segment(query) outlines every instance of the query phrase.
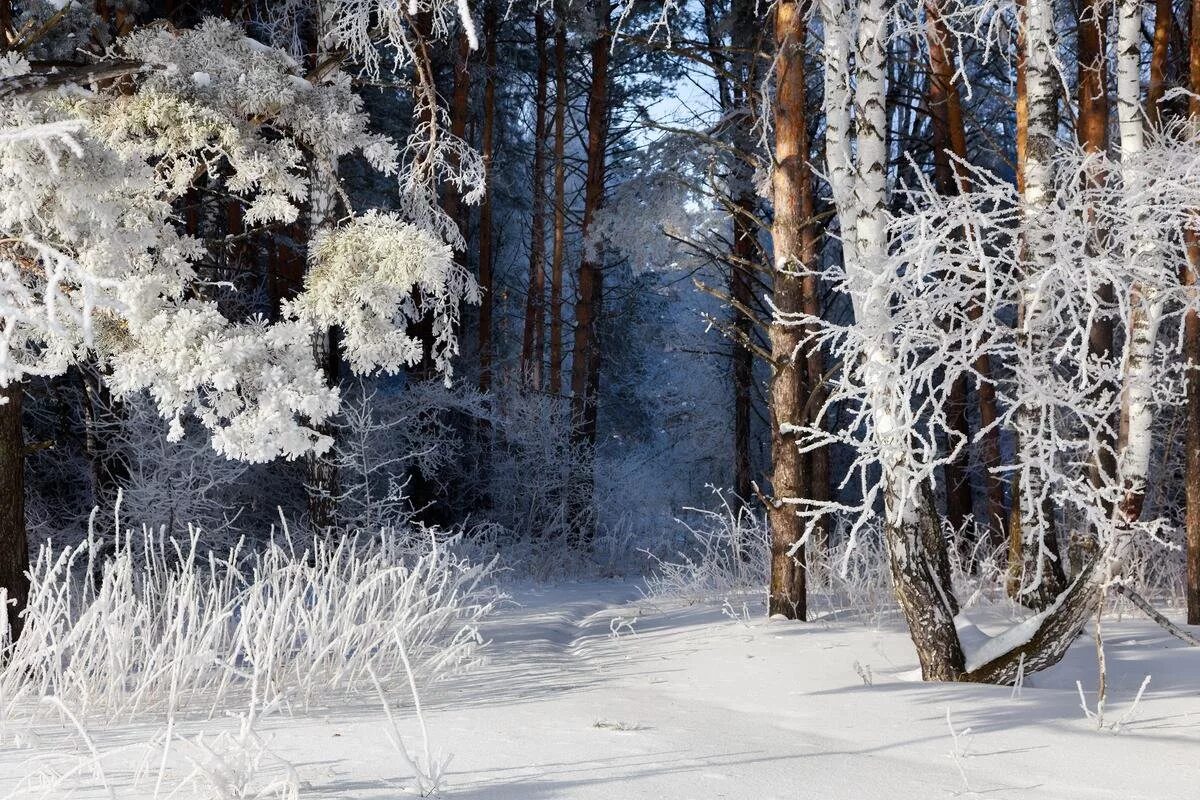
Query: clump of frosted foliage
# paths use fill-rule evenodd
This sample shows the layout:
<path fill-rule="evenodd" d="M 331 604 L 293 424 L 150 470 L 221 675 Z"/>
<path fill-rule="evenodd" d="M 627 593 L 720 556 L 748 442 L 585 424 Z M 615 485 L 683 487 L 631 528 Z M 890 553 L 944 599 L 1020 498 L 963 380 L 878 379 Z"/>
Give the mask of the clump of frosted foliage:
<path fill-rule="evenodd" d="M 135 95 L 115 99 L 123 114 L 106 116 L 109 125 L 138 126 L 159 131 L 158 154 L 198 151 L 211 136 L 232 170 L 228 188 L 237 193 L 254 193 L 254 200 L 246 214 L 247 224 L 275 221 L 294 222 L 299 210 L 292 204 L 308 196 L 303 147 L 328 164 L 357 151 L 377 170 L 392 175 L 397 169 L 398 148 L 388 137 L 372 133 L 360 97 L 353 92 L 348 74 L 328 69 L 315 84 L 298 74 L 299 65 L 287 54 L 246 37 L 241 29 L 223 20 L 211 19 L 180 35 L 162 28 L 147 28 L 134 32 L 121 41 L 119 55 L 152 66 Z M 177 165 L 184 169 L 206 155 L 203 151 Z M 280 140 L 265 134 L 272 129 L 283 129 L 288 135 Z M 185 173 L 176 177 L 191 183 L 191 174 Z"/>
<path fill-rule="evenodd" d="M 315 428 L 337 410 L 338 393 L 328 387 L 310 352 L 314 324 L 346 326 L 349 356 L 355 369 L 394 369 L 413 360 L 412 343 L 399 328 L 422 313 L 434 314 L 439 363 L 445 365 L 454 348 L 452 328 L 460 301 L 478 297 L 474 282 L 451 263 L 444 243 L 396 220 L 373 215 L 350 223 L 314 247 L 313 280 L 293 314 L 273 323 L 261 318 L 229 318 L 201 285 L 195 266 L 206 250 L 201 241 L 180 231 L 172 209 L 201 176 L 246 202 L 246 224 L 293 223 L 310 194 L 310 172 L 357 152 L 383 173 L 395 174 L 399 154 L 392 140 L 374 133 L 346 74 L 332 68 L 307 81 L 291 56 L 247 38 L 237 25 L 210 19 L 191 30 L 144 28 L 121 39 L 111 50 L 115 57 L 146 64 L 130 84 L 107 90 L 52 93 L 0 100 L 0 385 L 62 373 L 75 363 L 93 359 L 106 369 L 110 386 L 118 397 L 147 390 L 179 438 L 185 416 L 192 415 L 210 431 L 218 453 L 254 462 L 327 450 L 331 442 Z M 29 75 L 30 62 L 9 53 L 0 63 L 0 79 Z M 349 259 L 339 241 L 352 242 L 375 261 Z M 415 286 L 420 299 L 405 297 Z"/>
<path fill-rule="evenodd" d="M 344 333 L 343 348 L 352 368 L 360 372 L 379 370 L 392 373 L 422 360 L 423 342 L 409 333 L 405 324 L 418 321 L 428 314 L 434 319 L 434 360 L 448 375 L 455 350 L 453 326 L 457 320 L 459 298 L 477 302 L 479 289 L 469 274 L 454 261 L 450 247 L 428 232 L 401 220 L 397 215 L 370 212 L 337 229 L 317 234 L 312 244 L 312 265 L 306 276 L 304 293 L 284 307 L 288 313 L 317 325 L 340 325 Z"/>

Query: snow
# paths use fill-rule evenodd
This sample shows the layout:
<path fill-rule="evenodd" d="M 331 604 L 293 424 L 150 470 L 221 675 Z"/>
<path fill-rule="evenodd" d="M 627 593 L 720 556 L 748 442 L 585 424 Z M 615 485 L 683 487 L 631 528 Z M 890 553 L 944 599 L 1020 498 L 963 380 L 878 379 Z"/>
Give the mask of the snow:
<path fill-rule="evenodd" d="M 487 625 L 488 663 L 424 692 L 423 704 L 433 755 L 450 755 L 444 796 L 485 800 L 568 800 L 628 798 L 823 798 L 917 800 L 946 797 L 1154 799 L 1194 796 L 1200 765 L 1200 652 L 1186 648 L 1140 617 L 1105 620 L 1110 686 L 1106 719 L 1125 716 L 1146 674 L 1154 676 L 1135 713 L 1118 734 L 1084 717 L 1075 685 L 1079 680 L 1093 708 L 1097 676 L 1091 637 L 1082 638 L 1059 666 L 1030 677 L 1020 692 L 1004 687 L 914 683 L 915 654 L 900 625 L 871 629 L 844 618 L 798 623 L 756 618 L 738 600 L 725 606 L 655 607 L 643 599 L 635 583 L 593 582 L 551 587 L 517 586 L 512 601 Z M 268 778 L 294 771 L 302 798 L 380 800 L 402 796 L 413 778 L 386 737 L 387 720 L 378 702 L 366 697 L 297 717 L 265 716 L 256 729 L 272 758 L 262 760 Z M 35 755 L 75 748 L 68 728 L 46 721 L 26 747 L 0 750 L 0 798 L 9 790 Z M 87 725 L 95 747 L 104 753 L 148 739 L 153 731 L 144 725 Z M 121 757 L 105 763 L 105 774 L 122 800 L 152 798 L 153 779 L 134 792 L 124 791 L 141 759 Z M 237 720 L 185 721 L 178 722 L 180 735 L 237 731 Z M 420 725 L 407 705 L 395 714 L 408 749 L 421 749 Z M 76 775 L 81 797 L 107 797 L 89 771 Z M 1005 622 L 999 609 L 973 614 L 980 627 L 999 630 Z"/>
<path fill-rule="evenodd" d="M 961 641 L 965 652 L 965 665 L 968 673 L 1009 652 L 1028 643 L 1037 633 L 1045 619 L 1059 608 L 1066 597 L 1066 593 L 1062 593 L 1044 610 L 1025 619 L 994 636 L 972 641 Z M 956 626 L 961 631 L 965 629 L 973 633 L 980 629 L 968 620 L 967 614 L 960 614 L 956 621 Z"/>

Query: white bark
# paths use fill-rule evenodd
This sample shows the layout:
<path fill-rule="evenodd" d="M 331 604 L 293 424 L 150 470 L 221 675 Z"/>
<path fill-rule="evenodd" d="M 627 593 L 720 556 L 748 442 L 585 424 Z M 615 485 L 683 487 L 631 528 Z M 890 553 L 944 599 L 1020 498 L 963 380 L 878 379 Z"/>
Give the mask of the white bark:
<path fill-rule="evenodd" d="M 1148 473 L 1152 444 L 1154 370 L 1153 355 L 1163 311 L 1163 287 L 1159 285 L 1161 266 L 1155 242 L 1148 236 L 1149 226 L 1135 216 L 1127 260 L 1134 279 L 1130 294 L 1130 315 L 1125 351 L 1119 462 L 1124 499 L 1117 509 L 1117 522 L 1125 526 L 1136 522 Z M 1141 65 L 1142 9 L 1140 0 L 1121 0 L 1118 4 L 1117 63 L 1116 75 L 1118 120 L 1121 154 L 1121 173 L 1123 190 L 1136 204 L 1145 187 L 1144 167 L 1139 163 L 1146 146 L 1141 101 Z"/>
<path fill-rule="evenodd" d="M 1054 268 L 1053 195 L 1057 119 L 1057 97 L 1054 80 L 1055 22 L 1053 0 L 1026 0 L 1023 21 L 1024 30 L 1026 98 L 1028 106 L 1027 142 L 1022 200 L 1024 221 L 1023 246 L 1026 267 L 1021 288 L 1021 321 L 1017 333 L 1020 349 L 1031 356 L 1029 381 L 1038 382 L 1041 371 L 1049 369 L 1047 353 L 1043 353 L 1045 301 L 1042 280 Z M 1041 431 L 1054 411 L 1044 406 L 1034 386 L 1024 390 L 1025 397 L 1017 413 L 1020 469 L 1019 495 L 1012 499 L 1019 509 L 1021 534 L 1026 547 L 1037 553 L 1031 565 L 1035 573 L 1024 580 L 1023 590 L 1030 593 L 1042 587 L 1046 559 L 1052 557 L 1046 542 L 1050 521 L 1045 518 L 1044 507 L 1048 489 L 1044 471 L 1056 454 L 1045 451 L 1046 440 Z"/>
<path fill-rule="evenodd" d="M 855 254 L 857 233 L 847 222 L 858 219 L 854 209 L 855 171 L 851 145 L 850 27 L 852 13 L 845 0 L 820 0 L 819 10 L 824 31 L 822 54 L 824 65 L 824 111 L 826 119 L 826 156 L 829 179 L 839 219 L 843 220 L 843 257 L 847 265 L 856 264 L 858 260 Z"/>
<path fill-rule="evenodd" d="M 819 7 L 824 33 L 823 45 L 827 168 L 842 232 L 843 257 L 848 278 L 855 289 L 852 296 L 856 323 L 867 339 L 861 377 L 868 390 L 874 440 L 879 450 L 887 522 L 897 527 L 915 521 L 918 484 L 914 477 L 904 396 L 898 390 L 888 304 L 890 277 L 887 273 L 887 160 L 886 73 L 887 43 L 886 0 L 863 0 L 851 9 L 844 0 L 821 0 Z M 855 71 L 851 82 L 850 63 L 852 47 Z"/>

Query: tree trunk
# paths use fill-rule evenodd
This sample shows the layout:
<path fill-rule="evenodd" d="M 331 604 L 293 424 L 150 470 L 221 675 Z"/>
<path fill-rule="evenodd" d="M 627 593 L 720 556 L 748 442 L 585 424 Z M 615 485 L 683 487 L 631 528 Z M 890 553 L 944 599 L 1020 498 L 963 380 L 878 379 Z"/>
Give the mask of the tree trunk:
<path fill-rule="evenodd" d="M 1021 244 L 1034 273 L 1026 277 L 1018 311 L 1018 336 L 1022 349 L 1032 350 L 1040 340 L 1034 326 L 1038 319 L 1036 281 L 1052 256 L 1037 230 L 1044 229 L 1052 198 L 1053 183 L 1052 164 L 1056 149 L 1057 97 L 1053 82 L 1054 12 L 1051 0 L 1024 0 L 1020 27 L 1023 58 L 1019 59 L 1018 132 L 1024 129 L 1024 143 L 1018 142 L 1023 213 L 1031 233 L 1024 236 Z M 1042 475 L 1035 466 L 1024 468 L 1014 476 L 1007 588 L 1009 595 L 1034 608 L 1045 608 L 1067 586 L 1058 551 L 1054 509 L 1048 502 Z M 1040 411 L 1025 401 L 1017 414 L 1020 430 L 1017 443 L 1018 458 L 1026 465 L 1033 463 L 1026 449 L 1039 445 L 1022 437 L 1035 437 Z"/>
<path fill-rule="evenodd" d="M 481 140 L 481 154 L 486 181 L 480 209 L 479 250 L 479 283 L 482 295 L 479 314 L 478 347 L 479 370 L 478 383 L 480 391 L 487 392 L 492 384 L 492 333 L 494 304 L 493 255 L 493 209 L 492 170 L 496 99 L 497 38 L 499 28 L 497 0 L 488 0 L 484 13 L 485 80 L 483 117 Z"/>
<path fill-rule="evenodd" d="M 120 420 L 121 412 L 120 406 L 108 390 L 98 372 L 99 367 L 87 367 L 79 368 L 78 375 L 83 394 L 82 408 L 85 426 L 85 448 L 91 465 L 93 506 L 109 508 L 115 503 L 117 493 L 129 479 L 129 463 L 119 444 L 112 441 Z"/>
<path fill-rule="evenodd" d="M 590 452 L 595 448 L 597 437 L 599 381 L 601 360 L 597 326 L 603 295 L 603 257 L 588 240 L 594 220 L 604 201 L 608 136 L 608 65 L 611 40 L 610 22 L 611 0 L 596 0 L 596 33 L 591 48 L 591 82 L 587 115 L 587 168 L 584 211 L 581 234 L 584 245 L 578 276 L 578 299 L 575 306 L 575 333 L 572 360 L 572 435 L 576 445 Z M 590 462 L 578 473 L 573 529 L 583 544 L 589 545 L 595 534 L 594 501 L 594 473 Z"/>
<path fill-rule="evenodd" d="M 1145 107 L 1146 121 L 1154 130 L 1162 126 L 1162 113 L 1161 102 L 1165 94 L 1169 48 L 1174 25 L 1174 17 L 1172 0 L 1155 0 L 1155 19 Z"/>
<path fill-rule="evenodd" d="M 965 669 L 965 656 L 953 621 L 957 610 L 952 591 L 938 557 L 942 532 L 930 494 L 927 490 L 920 493 L 921 497 L 917 508 L 907 512 L 891 508 L 887 509 L 886 535 L 889 543 L 888 552 L 894 591 L 907 623 L 917 653 L 924 681 L 951 681 L 960 679 Z M 896 501 L 890 492 L 885 505 L 890 506 Z M 937 549 L 930 549 L 931 542 Z"/>
<path fill-rule="evenodd" d="M 804 310 L 805 292 L 803 272 L 815 263 L 815 238 L 811 234 L 813 206 L 806 113 L 807 96 L 804 46 L 807 29 L 804 11 L 798 0 L 781 0 L 775 7 L 776 72 L 775 133 L 775 166 L 772 174 L 774 215 L 771 234 L 774 253 L 772 299 L 777 311 L 789 315 Z M 811 475 L 806 475 L 797 437 L 807 403 L 807 362 L 802 351 L 803 331 L 794 325 L 788 325 L 775 318 L 768 329 L 773 365 L 769 392 L 772 452 L 771 499 L 767 511 L 771 534 L 771 560 L 768 614 L 806 620 L 806 549 L 800 543 L 804 528 L 794 506 L 786 501 L 804 500 L 811 496 Z"/>
<path fill-rule="evenodd" d="M 453 89 L 450 113 L 450 133 L 457 139 L 464 141 L 470 108 L 470 84 L 471 80 L 469 64 L 470 48 L 468 37 L 463 31 L 458 37 L 458 47 L 455 59 Z M 448 182 L 445 186 L 443 198 L 443 207 L 446 213 L 457 225 L 461 235 L 465 238 L 467 226 L 460 192 L 454 182 Z M 459 166 L 459 159 L 457 155 L 451 155 L 450 173 L 454 174 Z"/>
<path fill-rule="evenodd" d="M 307 507 L 310 525 L 314 531 L 327 531 L 336 524 L 336 506 L 339 489 L 338 469 L 332 450 L 324 454 L 308 453 L 305 457 Z M 308 228 L 305 232 L 309 245 L 317 235 L 335 226 L 339 187 L 338 167 L 337 163 L 326 163 L 314 156 L 309 163 L 310 176 Z M 325 376 L 327 385 L 336 387 L 340 379 L 340 359 L 336 329 L 330 327 L 314 332 L 312 339 L 312 351 L 315 363 Z M 323 22 L 319 12 L 312 21 L 309 32 L 311 52 L 310 70 L 318 68 L 324 60 L 325 54 L 322 45 Z M 333 422 L 327 421 L 316 427 L 319 433 L 332 438 L 336 438 L 337 430 Z"/>
<path fill-rule="evenodd" d="M 7 52 L 15 32 L 13 25 L 12 12 L 12 0 L 0 0 L 0 53 Z"/>
<path fill-rule="evenodd" d="M 336 502 L 339 491 L 338 469 L 332 451 L 324 454 L 309 453 L 305 456 L 307 504 L 310 525 L 316 531 L 326 531 L 336 524 Z M 310 190 L 310 212 L 308 238 L 310 243 L 317 233 L 333 225 L 335 215 L 337 176 L 335 167 L 314 162 Z M 331 327 L 315 332 L 312 339 L 312 350 L 315 363 L 324 374 L 327 385 L 336 387 L 340 379 L 340 362 L 336 329 Z M 329 421 L 318 426 L 318 432 L 334 438 L 337 433 L 336 427 Z"/>
<path fill-rule="evenodd" d="M 1185 518 L 1186 540 L 1186 599 L 1188 624 L 1200 625 L 1200 317 L 1195 310 L 1189 310 L 1184 317 L 1184 341 L 1186 408 L 1186 514 Z M 1200 135 L 1200 0 L 1192 0 L 1189 36 L 1189 81 L 1192 94 L 1189 99 L 1190 132 L 1193 136 Z M 1183 283 L 1193 288 L 1198 285 L 1197 274 L 1200 270 L 1200 241 L 1193 232 L 1188 239 L 1189 264 L 1183 269 Z"/>
<path fill-rule="evenodd" d="M 740 342 L 750 341 L 755 334 L 752 320 L 734 307 L 732 323 L 739 337 L 731 343 L 733 406 L 733 485 L 736 496 L 743 503 L 749 502 L 752 493 L 751 440 L 751 422 L 753 407 L 753 353 Z M 730 295 L 736 307 L 747 308 L 753 304 L 754 298 L 749 264 L 757 260 L 757 228 L 746 216 L 753 208 L 753 195 L 738 197 L 734 205 L 733 235 L 732 262 L 730 266 Z"/>
<path fill-rule="evenodd" d="M 1118 446 L 1122 494 L 1117 512 L 1119 525 L 1132 526 L 1142 515 L 1152 449 L 1152 431 L 1154 400 L 1154 349 L 1163 311 L 1162 292 L 1155 284 L 1138 282 L 1131 287 L 1130 318 L 1127 324 Z M 1122 181 L 1126 192 L 1139 192 L 1143 181 L 1142 168 L 1135 160 L 1144 150 L 1145 134 L 1141 100 L 1141 74 L 1142 8 L 1140 0 L 1119 0 L 1118 7 L 1117 68 L 1116 72 L 1118 127 L 1120 133 Z M 1152 274 L 1156 273 L 1155 244 L 1136 234 L 1144 228 L 1135 224 L 1135 237 L 1126 256 L 1129 262 Z"/>
<path fill-rule="evenodd" d="M 28 599 L 29 585 L 28 575 L 29 561 L 25 514 L 24 465 L 25 446 L 22 428 L 22 384 L 14 383 L 0 390 L 0 397 L 4 401 L 0 408 L 0 502 L 0 589 L 7 604 L 7 624 L 12 642 L 18 638 L 24 623 L 21 614 Z"/>
<path fill-rule="evenodd" d="M 728 185 L 732 235 L 729 281 L 729 292 L 734 304 L 732 324 L 738 335 L 731 345 L 733 404 L 733 473 L 735 494 L 743 502 L 748 502 L 751 495 L 751 427 L 753 387 L 753 352 L 743 344 L 751 341 L 755 333 L 752 320 L 739 309 L 752 308 L 754 272 L 759 261 L 758 230 L 756 219 L 757 202 L 750 160 L 755 147 L 751 109 L 757 89 L 757 37 L 756 3 L 752 0 L 733 0 L 730 7 L 731 47 L 730 71 L 733 79 L 729 88 L 731 101 L 724 113 L 733 117 L 732 144 Z"/>
<path fill-rule="evenodd" d="M 532 209 L 529 278 L 528 282 L 522 347 L 521 372 L 522 381 L 537 392 L 542 388 L 542 374 L 544 359 L 545 269 L 545 148 L 547 105 L 548 63 L 546 41 L 548 31 L 544 11 L 539 7 L 535 12 L 535 33 L 537 57 L 535 104 L 534 149 L 532 176 Z"/>
<path fill-rule="evenodd" d="M 549 385 L 549 392 L 556 397 L 562 393 L 563 345 L 562 321 L 563 275 L 565 250 L 566 203 L 565 188 L 565 150 L 567 95 L 566 25 L 560 7 L 556 21 L 554 51 L 555 67 L 554 175 L 554 216 L 553 249 L 551 273 Z"/>
<path fill-rule="evenodd" d="M 1080 8 L 1077 31 L 1078 51 L 1078 97 L 1077 140 L 1086 153 L 1102 154 L 1106 153 L 1108 141 L 1109 109 L 1106 70 L 1106 57 L 1103 47 L 1103 33 L 1107 28 L 1107 5 L 1100 0 L 1088 0 Z M 1089 478 L 1094 489 L 1099 493 L 1114 480 L 1116 475 L 1115 442 L 1111 436 L 1104 436 L 1098 444 L 1089 469 Z M 1113 319 L 1102 312 L 1094 320 L 1089 331 L 1089 354 L 1098 360 L 1107 361 L 1113 357 L 1114 339 Z M 1115 296 L 1112 284 L 1104 284 L 1098 291 L 1100 301 L 1105 308 L 1113 308 Z M 1099 395 L 1116 392 L 1116 387 L 1109 380 L 1096 388 Z M 1098 229 L 1095 222 L 1096 215 L 1091 213 L 1093 236 L 1099 238 L 1106 234 Z M 1098 184 L 1104 178 L 1098 174 L 1093 179 Z M 1111 515 L 1111 507 L 1105 507 L 1105 516 Z"/>

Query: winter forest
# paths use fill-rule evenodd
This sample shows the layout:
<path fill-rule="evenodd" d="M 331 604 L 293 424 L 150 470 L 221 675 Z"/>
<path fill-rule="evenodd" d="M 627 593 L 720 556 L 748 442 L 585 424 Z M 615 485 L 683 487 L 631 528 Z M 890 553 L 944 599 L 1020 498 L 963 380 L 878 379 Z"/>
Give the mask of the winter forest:
<path fill-rule="evenodd" d="M 1065 799 L 1194 797 L 1200 762 L 1200 0 L 0 0 L 0 800 L 381 800 L 406 796 L 525 800 L 625 798 Z"/>

